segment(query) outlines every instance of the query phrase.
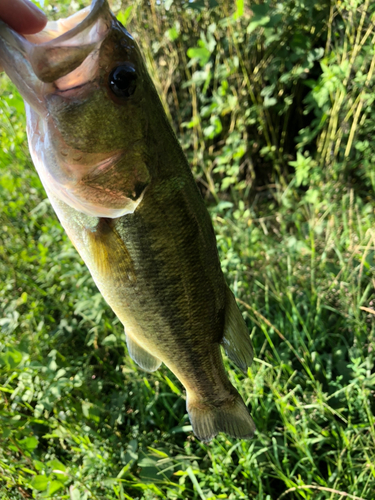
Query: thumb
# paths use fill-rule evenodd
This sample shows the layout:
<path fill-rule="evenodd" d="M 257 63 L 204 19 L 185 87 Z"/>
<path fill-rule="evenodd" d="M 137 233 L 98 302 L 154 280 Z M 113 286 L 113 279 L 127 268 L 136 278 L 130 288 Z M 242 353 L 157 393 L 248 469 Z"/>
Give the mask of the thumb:
<path fill-rule="evenodd" d="M 22 34 L 32 34 L 41 31 L 45 26 L 47 22 L 47 18 L 45 14 L 29 0 L 0 0 L 0 19 L 9 25 L 14 30 Z M 1 62 L 0 60 L 0 72 L 2 71 Z"/>
<path fill-rule="evenodd" d="M 41 31 L 45 26 L 47 22 L 47 17 L 40 9 L 29 0 L 0 0 L 0 19 L 7 23 L 14 30 L 22 34 L 32 34 Z"/>

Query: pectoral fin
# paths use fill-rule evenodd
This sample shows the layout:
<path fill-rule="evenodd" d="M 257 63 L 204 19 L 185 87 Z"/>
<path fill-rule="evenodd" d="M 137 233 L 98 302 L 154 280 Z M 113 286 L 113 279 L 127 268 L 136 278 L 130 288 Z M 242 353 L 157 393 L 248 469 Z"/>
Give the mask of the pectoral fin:
<path fill-rule="evenodd" d="M 162 362 L 160 359 L 152 355 L 144 349 L 125 332 L 126 340 L 127 345 L 130 357 L 146 372 L 153 372 L 157 370 L 160 366 Z"/>
<path fill-rule="evenodd" d="M 136 283 L 136 276 L 132 259 L 126 246 L 118 232 L 112 220 L 108 219 L 102 218 L 95 229 L 87 229 L 85 232 L 86 241 L 92 263 L 99 272 L 102 277 L 111 276 L 114 281 L 120 283 L 126 281 Z"/>
<path fill-rule="evenodd" d="M 245 322 L 237 305 L 233 294 L 227 286 L 227 292 L 225 316 L 224 336 L 222 342 L 221 342 L 228 357 L 246 374 L 247 372 L 247 368 L 251 365 L 254 354 L 252 343 Z"/>

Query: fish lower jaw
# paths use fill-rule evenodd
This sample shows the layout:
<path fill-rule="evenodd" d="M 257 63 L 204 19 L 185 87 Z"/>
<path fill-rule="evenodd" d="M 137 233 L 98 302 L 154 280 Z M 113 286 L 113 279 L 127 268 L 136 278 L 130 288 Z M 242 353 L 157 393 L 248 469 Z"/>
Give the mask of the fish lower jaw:
<path fill-rule="evenodd" d="M 144 192 L 143 192 L 136 201 L 125 197 L 121 200 L 121 207 L 112 207 L 108 204 L 107 206 L 101 202 L 100 198 L 99 196 L 95 202 L 83 197 L 76 196 L 73 190 L 63 189 L 53 189 L 49 189 L 54 192 L 55 196 L 75 210 L 91 217 L 106 218 L 112 219 L 121 217 L 128 214 L 134 213 L 137 207 L 142 200 Z M 111 193 L 105 193 L 105 198 L 111 197 Z"/>

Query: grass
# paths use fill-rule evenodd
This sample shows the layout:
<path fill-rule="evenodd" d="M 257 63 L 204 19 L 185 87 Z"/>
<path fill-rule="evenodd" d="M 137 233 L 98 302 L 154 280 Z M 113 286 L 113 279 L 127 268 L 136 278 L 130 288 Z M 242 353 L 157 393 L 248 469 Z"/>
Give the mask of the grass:
<path fill-rule="evenodd" d="M 219 64 L 211 66 L 213 91 L 204 93 L 196 72 L 209 70 L 186 57 L 187 47 L 199 48 L 200 29 L 208 30 L 216 11 L 207 14 L 180 10 L 180 37 L 174 41 L 164 36 L 166 23 L 175 26 L 177 2 L 166 12 L 151 1 L 151 9 L 132 8 L 129 22 L 144 30 L 149 59 L 166 60 L 159 76 L 164 102 L 169 109 L 207 201 L 214 224 L 223 269 L 246 320 L 257 354 L 247 378 L 226 360 L 229 377 L 250 407 L 258 431 L 252 441 L 233 440 L 222 434 L 206 445 L 194 439 L 185 409 L 184 393 L 177 379 L 164 367 L 151 376 L 140 371 L 128 357 L 121 325 L 104 302 L 53 213 L 26 151 L 21 99 L 6 78 L 1 76 L 0 137 L 0 497 L 9 500 L 54 498 L 76 500 L 233 499 L 361 499 L 375 499 L 374 359 L 375 341 L 375 211 L 371 135 L 373 119 L 370 108 L 353 106 L 372 86 L 371 55 L 353 60 L 356 73 L 341 86 L 347 76 L 338 72 L 321 108 L 327 116 L 315 131 L 313 121 L 321 115 L 310 115 L 296 142 L 284 140 L 284 153 L 276 159 L 264 149 L 282 137 L 283 119 L 273 120 L 274 107 L 259 107 L 262 89 L 268 85 L 267 74 L 261 71 L 253 88 L 255 101 L 247 106 L 240 99 L 228 115 L 220 108 L 221 133 L 211 138 L 217 100 L 225 78 L 240 97 L 242 77 L 236 72 L 218 79 Z M 304 102 L 306 110 L 329 87 L 328 71 L 342 59 L 341 47 L 351 54 L 367 48 L 359 37 L 353 39 L 354 27 L 361 23 L 361 33 L 368 32 L 371 21 L 370 3 L 362 2 L 355 11 L 346 3 L 332 3 L 327 30 L 321 40 L 327 59 L 319 75 L 314 62 L 310 70 L 316 80 Z M 238 33 L 253 20 L 245 5 L 245 14 L 232 25 L 219 25 L 222 46 L 216 55 L 218 62 L 227 49 L 234 59 L 236 45 L 245 59 L 243 69 L 276 64 L 270 51 L 262 55 L 262 45 L 271 34 L 261 23 L 248 37 L 247 44 L 254 35 L 258 52 L 248 60 Z M 300 99 L 301 83 L 277 82 L 278 88 Z M 240 113 L 241 109 L 260 114 L 251 126 Z M 297 12 L 288 1 L 284 9 L 300 20 L 306 7 Z M 238 160 L 231 151 L 239 151 L 244 140 L 250 149 Z M 276 128 L 265 140 L 263 122 Z M 171 81 L 167 76 L 174 63 L 177 68 Z M 337 59 L 327 57 L 334 43 Z M 203 108 L 210 105 L 213 112 L 208 116 Z M 285 45 L 289 41 L 284 32 L 280 35 Z M 193 39 L 185 38 L 190 25 Z M 258 20 L 268 13 L 258 10 Z M 186 86 L 180 80 L 186 71 Z M 196 120 L 190 128 L 182 124 Z M 231 41 L 226 47 L 224 33 Z M 262 147 L 254 148 L 255 138 Z"/>

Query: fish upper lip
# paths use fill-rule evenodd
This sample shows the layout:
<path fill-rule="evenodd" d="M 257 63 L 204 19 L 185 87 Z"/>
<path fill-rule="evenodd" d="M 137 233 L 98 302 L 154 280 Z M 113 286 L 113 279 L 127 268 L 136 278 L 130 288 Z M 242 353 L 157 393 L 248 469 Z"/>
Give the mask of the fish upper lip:
<path fill-rule="evenodd" d="M 54 94 L 59 95 L 63 96 L 64 98 L 64 94 L 68 93 L 68 92 L 83 88 L 92 82 L 91 80 L 88 81 L 83 83 L 69 88 L 63 89 L 56 88 Z"/>

